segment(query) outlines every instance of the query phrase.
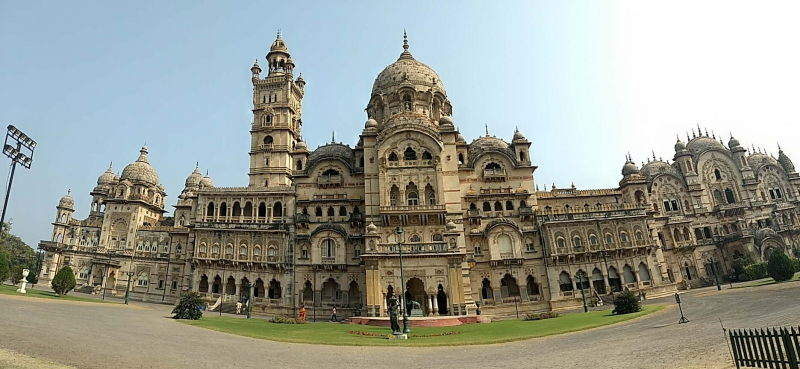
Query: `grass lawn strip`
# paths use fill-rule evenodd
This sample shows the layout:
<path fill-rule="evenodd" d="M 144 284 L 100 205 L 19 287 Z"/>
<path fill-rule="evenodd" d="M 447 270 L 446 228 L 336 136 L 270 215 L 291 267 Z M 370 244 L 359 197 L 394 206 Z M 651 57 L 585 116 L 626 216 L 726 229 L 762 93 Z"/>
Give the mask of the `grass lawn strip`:
<path fill-rule="evenodd" d="M 228 333 L 254 338 L 285 342 L 351 346 L 445 346 L 502 343 L 584 330 L 622 322 L 643 316 L 664 309 L 663 305 L 649 305 L 639 312 L 625 315 L 611 315 L 610 310 L 566 314 L 556 318 L 534 321 L 508 320 L 489 323 L 471 324 L 447 327 L 412 327 L 410 340 L 388 340 L 383 337 L 391 332 L 385 327 L 332 323 L 286 324 L 269 323 L 262 319 L 246 319 L 230 317 L 207 316 L 195 321 L 180 320 L 182 323 Z M 353 334 L 352 331 L 363 332 L 367 334 Z M 450 332 L 458 332 L 458 334 L 446 334 Z M 373 333 L 379 334 L 374 336 L 368 335 Z"/>
<path fill-rule="evenodd" d="M 769 285 L 778 283 L 773 278 L 769 278 L 765 280 L 755 281 L 745 284 L 733 287 L 734 288 L 740 288 L 755 287 Z M 800 281 L 800 273 L 796 273 L 790 280 L 782 282 L 781 283 L 797 281 Z"/>
<path fill-rule="evenodd" d="M 54 292 L 31 289 L 27 289 L 27 294 L 16 292 L 18 286 L 0 285 L 0 294 L 18 296 L 23 297 L 27 296 L 28 297 L 50 299 L 86 302 L 101 303 L 117 303 L 112 301 L 105 301 L 98 299 L 66 295 L 67 296 L 60 296 Z"/>

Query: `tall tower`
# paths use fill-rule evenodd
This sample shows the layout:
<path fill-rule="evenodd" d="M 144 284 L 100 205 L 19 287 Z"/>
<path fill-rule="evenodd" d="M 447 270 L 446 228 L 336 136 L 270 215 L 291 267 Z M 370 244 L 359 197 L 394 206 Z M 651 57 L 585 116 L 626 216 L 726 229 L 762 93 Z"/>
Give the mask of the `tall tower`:
<path fill-rule="evenodd" d="M 268 73 L 264 78 L 259 77 L 262 70 L 256 61 L 251 68 L 253 88 L 253 123 L 251 129 L 251 140 L 249 182 L 249 187 L 262 187 L 290 185 L 293 166 L 291 154 L 300 138 L 301 132 L 302 101 L 305 83 L 302 78 L 294 79 L 292 74 L 294 67 L 294 63 L 279 32 L 266 56 Z"/>

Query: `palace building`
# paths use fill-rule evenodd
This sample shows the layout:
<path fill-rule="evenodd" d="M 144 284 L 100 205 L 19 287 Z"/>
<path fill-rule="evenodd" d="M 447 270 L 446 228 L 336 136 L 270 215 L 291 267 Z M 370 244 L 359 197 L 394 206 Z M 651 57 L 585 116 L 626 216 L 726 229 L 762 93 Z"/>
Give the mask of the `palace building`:
<path fill-rule="evenodd" d="M 166 191 L 149 159 L 148 147 L 118 175 L 110 167 L 100 175 L 91 194 L 90 216 L 81 220 L 73 218 L 76 203 L 69 193 L 59 200 L 51 237 L 38 246 L 47 252 L 39 280 L 47 285 L 61 267 L 71 265 L 81 289 L 148 301 L 174 302 L 183 291 L 197 291 L 212 302 L 221 296 L 229 304 L 252 293 L 255 314 L 293 316 L 301 305 L 321 316 L 336 307 L 340 315 L 386 316 L 386 296 L 403 292 L 429 316 L 475 314 L 476 308 L 501 318 L 515 313 L 571 309 L 582 304 L 581 296 L 600 297 L 626 288 L 650 297 L 673 293 L 676 289 L 705 285 L 729 273 L 735 258 L 763 259 L 771 252 L 789 252 L 800 243 L 798 219 L 800 176 L 782 149 L 777 158 L 744 148 L 733 137 L 726 145 L 699 129 L 685 142 L 677 140 L 673 161 L 652 159 L 640 167 L 627 157 L 619 184 L 614 188 L 581 190 L 574 187 L 537 191 L 532 143 L 517 130 L 507 140 L 487 134 L 470 141 L 461 135 L 452 117 L 453 105 L 437 72 L 412 56 L 406 39 L 400 56 L 376 77 L 366 105 L 367 120 L 354 146 L 332 141 L 312 151 L 303 139 L 302 103 L 306 82 L 294 74 L 295 63 L 280 34 L 266 55 L 265 72 L 257 61 L 252 67 L 253 100 L 248 181 L 244 187 L 218 187 L 196 167 L 188 176 L 174 206 L 174 216 L 165 216 Z"/>

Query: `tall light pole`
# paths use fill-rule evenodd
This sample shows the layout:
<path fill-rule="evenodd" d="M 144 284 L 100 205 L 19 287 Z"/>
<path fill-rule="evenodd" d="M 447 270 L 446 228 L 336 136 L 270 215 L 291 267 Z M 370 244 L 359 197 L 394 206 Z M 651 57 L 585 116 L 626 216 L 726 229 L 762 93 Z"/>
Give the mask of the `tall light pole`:
<path fill-rule="evenodd" d="M 406 289 L 407 289 L 404 277 L 403 260 L 402 247 L 402 243 L 401 239 L 404 232 L 403 227 L 397 226 L 395 232 L 397 236 L 397 241 L 399 256 L 400 271 L 401 285 L 401 302 L 403 325 L 403 333 L 407 334 L 410 333 L 410 327 L 407 315 L 406 294 Z"/>
<path fill-rule="evenodd" d="M 577 275 L 579 283 L 579 288 L 581 292 L 584 312 L 588 312 L 588 308 L 587 306 L 584 288 L 584 283 L 588 284 L 588 279 L 586 275 L 586 273 L 581 270 Z"/>
<path fill-rule="evenodd" d="M 2 211 L 2 215 L 0 215 L 0 226 L 4 225 L 5 215 L 15 172 L 16 165 L 19 164 L 29 170 L 33 159 L 33 153 L 37 143 L 29 137 L 12 125 L 7 125 L 7 132 L 4 143 L 3 152 L 6 156 L 10 158 L 12 162 L 10 175 L 8 183 Z"/>

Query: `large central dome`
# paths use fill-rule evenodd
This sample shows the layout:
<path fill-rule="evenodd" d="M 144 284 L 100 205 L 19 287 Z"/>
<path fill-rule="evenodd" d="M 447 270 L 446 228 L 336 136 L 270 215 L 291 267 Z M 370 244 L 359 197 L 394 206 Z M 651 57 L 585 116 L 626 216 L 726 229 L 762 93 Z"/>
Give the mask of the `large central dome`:
<path fill-rule="evenodd" d="M 372 90 L 372 94 L 387 94 L 402 86 L 409 86 L 422 91 L 426 91 L 430 89 L 437 90 L 445 95 L 445 89 L 437 73 L 431 68 L 425 64 L 414 59 L 408 49 L 408 43 L 404 35 L 404 50 L 399 57 L 397 61 L 387 66 L 377 77 L 374 82 Z"/>

